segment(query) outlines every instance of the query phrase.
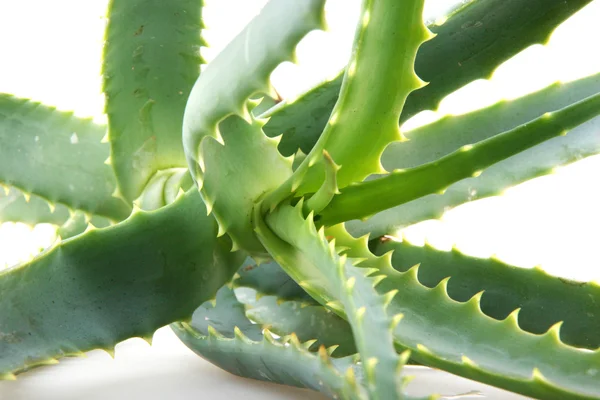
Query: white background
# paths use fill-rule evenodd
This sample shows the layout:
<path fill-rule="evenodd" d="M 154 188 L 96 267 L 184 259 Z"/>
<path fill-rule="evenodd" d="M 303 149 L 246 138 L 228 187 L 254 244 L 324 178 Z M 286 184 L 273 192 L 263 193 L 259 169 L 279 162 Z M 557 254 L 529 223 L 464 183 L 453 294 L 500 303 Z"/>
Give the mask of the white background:
<path fill-rule="evenodd" d="M 600 280 L 600 257 L 598 253 L 598 231 L 600 224 L 600 191 L 598 183 L 600 160 L 598 156 L 558 169 L 554 175 L 537 179 L 507 191 L 503 196 L 479 201 L 449 211 L 441 221 L 428 221 L 404 231 L 411 241 L 421 244 L 425 237 L 437 247 L 448 249 L 454 244 L 467 253 L 480 256 L 495 254 L 504 260 L 526 268 L 538 264 L 552 273 L 579 280 Z M 0 91 L 31 98 L 102 121 L 103 98 L 100 88 L 100 61 L 107 0 L 0 0 Z M 115 361 L 102 351 L 91 352 L 87 359 L 66 360 L 58 365 L 21 375 L 17 382 L 0 382 L 0 399 L 154 399 L 170 397 L 178 399 L 207 398 L 223 399 L 233 397 L 272 399 L 321 398 L 307 392 L 232 377 L 200 359 L 180 344 L 169 330 L 157 332 L 153 348 L 135 338 L 117 346 Z M 600 71 L 600 54 L 597 50 L 597 22 L 600 16 L 600 1 L 596 0 L 555 32 L 548 46 L 533 46 L 500 67 L 490 81 L 476 81 L 445 99 L 437 112 L 426 112 L 405 124 L 404 129 L 447 114 L 457 114 L 507 98 L 513 98 L 543 87 L 556 80 L 569 80 Z M 347 59 L 359 6 L 359 0 L 328 0 L 329 33 L 314 32 L 298 48 L 299 66 L 284 63 L 271 77 L 282 97 L 292 98 L 315 83 L 334 75 Z M 261 9 L 265 0 L 206 0 L 205 16 L 208 27 L 205 36 L 211 47 L 201 50 L 208 61 Z M 6 223 L 0 229 L 0 266 L 26 260 L 36 249 L 50 245 L 54 239 L 52 226 L 41 226 L 33 230 L 23 225 Z M 444 393 L 463 392 L 480 387 L 461 380 L 441 380 L 439 372 L 421 372 L 412 390 L 439 388 Z M 428 0 L 426 14 L 432 18 L 454 1 Z M 493 397 L 494 389 L 482 389 L 485 394 Z M 439 387 L 445 382 L 455 387 Z"/>

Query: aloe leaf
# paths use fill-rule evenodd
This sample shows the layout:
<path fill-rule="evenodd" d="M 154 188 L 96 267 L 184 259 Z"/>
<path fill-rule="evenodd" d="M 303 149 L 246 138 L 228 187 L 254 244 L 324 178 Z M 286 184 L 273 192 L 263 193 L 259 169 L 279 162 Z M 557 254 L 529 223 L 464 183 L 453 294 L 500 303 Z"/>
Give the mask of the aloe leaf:
<path fill-rule="evenodd" d="M 591 1 L 589 0 L 508 0 L 475 0 L 448 15 L 446 21 L 440 25 L 431 24 L 427 27 L 437 36 L 421 46 L 416 57 L 415 70 L 418 76 L 429 83 L 426 87 L 413 92 L 408 96 L 400 121 L 404 121 L 421 111 L 437 108 L 438 103 L 448 94 L 477 79 L 488 78 L 496 67 L 519 52 L 536 43 L 546 43 L 553 29 Z M 320 84 L 290 103 L 282 102 L 261 116 L 270 118 L 263 131 L 271 137 L 283 134 L 279 147 L 282 154 L 286 156 L 294 154 L 299 148 L 307 155 L 322 133 L 336 103 L 342 82 L 343 73 L 334 79 Z"/>
<path fill-rule="evenodd" d="M 407 101 L 402 117 L 403 122 L 422 110 L 435 109 L 443 98 L 457 89 L 477 79 L 483 78 L 488 79 L 500 64 L 519 52 L 534 44 L 545 44 L 556 27 L 590 2 L 590 0 L 529 0 L 525 2 L 518 0 L 491 0 L 471 2 L 440 26 L 433 26 L 431 30 L 437 35 L 438 40 L 433 40 L 422 46 L 423 57 L 418 56 L 414 67 L 418 75 L 431 84 L 414 93 Z M 437 60 L 445 60 L 439 66 L 425 55 L 435 54 Z"/>
<path fill-rule="evenodd" d="M 253 289 L 264 295 L 274 296 L 283 300 L 297 300 L 306 303 L 315 302 L 277 263 L 272 261 L 263 263 L 257 265 L 252 258 L 247 258 L 242 266 L 238 271 L 233 282 L 234 287 L 244 287 Z"/>
<path fill-rule="evenodd" d="M 300 195 L 317 191 L 321 185 L 325 174 L 323 163 L 318 163 L 325 149 L 336 163 L 342 167 L 337 173 L 337 184 L 341 189 L 353 182 L 361 181 L 371 174 L 385 172 L 380 165 L 381 154 L 388 144 L 401 139 L 398 120 L 407 97 L 413 91 L 423 86 L 423 82 L 415 75 L 413 67 L 417 51 L 420 45 L 432 36 L 422 21 L 423 0 L 391 1 L 365 1 L 355 36 L 353 50 L 340 92 L 340 96 L 328 122 L 318 142 L 292 176 L 279 188 L 264 200 L 265 207 L 272 207 L 293 193 Z"/>
<path fill-rule="evenodd" d="M 302 199 L 295 207 L 283 203 L 271 213 L 267 214 L 264 221 L 258 216 L 254 220 L 259 237 L 274 259 L 309 293 L 340 314 L 345 315 L 351 325 L 357 348 L 360 354 L 365 377 L 365 385 L 371 399 L 388 399 L 404 398 L 403 389 L 404 385 L 399 374 L 408 357 L 407 353 L 397 355 L 393 342 L 392 331 L 402 316 L 390 317 L 385 309 L 398 290 L 392 290 L 382 296 L 376 292 L 377 279 L 371 276 L 375 269 L 373 264 L 363 268 L 355 266 L 361 264 L 362 259 L 338 254 L 334 241 L 328 243 L 323 230 L 317 232 L 311 214 L 306 218 L 302 215 L 303 203 Z M 255 207 L 255 215 L 260 216 L 260 204 Z"/>
<path fill-rule="evenodd" d="M 600 136 L 597 134 L 600 128 L 600 119 L 598 117 L 570 131 L 568 135 L 555 138 L 520 153 L 489 167 L 479 176 L 462 180 L 452 185 L 442 194 L 432 194 L 381 212 L 365 221 L 354 220 L 348 222 L 348 229 L 353 235 L 358 236 L 368 233 L 375 237 L 397 232 L 401 228 L 423 220 L 439 218 L 446 211 L 452 207 L 471 201 L 489 196 L 500 195 L 505 189 L 539 176 L 552 173 L 556 165 L 564 165 L 600 152 Z"/>
<path fill-rule="evenodd" d="M 0 183 L 16 188 L 28 195 L 32 194 L 42 198 L 52 204 L 61 204 L 71 209 L 102 216 L 118 221 L 128 217 L 131 208 L 119 199 L 111 197 L 116 185 L 114 176 L 110 168 L 104 162 L 109 154 L 109 147 L 101 142 L 106 128 L 95 124 L 91 120 L 78 118 L 67 112 L 62 112 L 39 103 L 0 93 Z"/>
<path fill-rule="evenodd" d="M 305 302 L 298 300 L 283 300 L 273 296 L 266 296 L 254 290 L 240 288 L 235 290 L 236 296 L 245 305 L 247 318 L 276 334 L 280 336 L 296 335 L 301 342 L 316 340 L 308 349 L 312 351 L 317 351 L 321 345 L 329 349 L 328 353 L 337 358 L 351 355 L 357 352 L 350 325 L 345 320 L 329 310 L 313 301 Z"/>
<path fill-rule="evenodd" d="M 138 197 L 149 180 L 157 171 L 186 165 L 181 143 L 182 120 L 186 102 L 192 87 L 199 74 L 202 61 L 199 50 L 203 43 L 200 34 L 202 27 L 201 17 L 202 0 L 112 0 L 109 6 L 104 55 L 103 73 L 111 150 L 111 160 L 122 196 L 130 202 Z"/>
<path fill-rule="evenodd" d="M 321 223 L 328 224 L 360 218 L 365 218 L 378 212 L 413 200 L 432 193 L 443 192 L 452 184 L 466 178 L 480 175 L 483 169 L 552 138 L 567 134 L 569 130 L 587 121 L 600 113 L 600 93 L 555 112 L 549 112 L 530 122 L 472 145 L 465 145 L 458 150 L 437 160 L 410 169 L 394 171 L 382 178 L 344 188 L 321 213 Z"/>
<path fill-rule="evenodd" d="M 296 45 L 309 31 L 323 27 L 324 0 L 312 0 L 299 2 L 291 0 L 271 0 L 249 24 L 209 65 L 195 84 L 185 110 L 183 130 L 183 143 L 190 170 L 201 191 L 202 198 L 219 223 L 220 234 L 228 233 L 234 243 L 234 248 L 242 248 L 257 257 L 266 256 L 263 247 L 255 236 L 251 223 L 251 211 L 255 201 L 265 193 L 275 188 L 291 174 L 291 159 L 283 158 L 277 150 L 277 140 L 267 138 L 262 131 L 263 122 L 252 117 L 248 106 L 250 97 L 258 93 L 272 93 L 269 75 L 282 62 L 293 59 Z"/>
<path fill-rule="evenodd" d="M 460 115 L 448 115 L 430 124 L 402 133 L 409 140 L 390 144 L 382 156 L 382 164 L 387 171 L 398 169 L 412 168 L 433 161 L 454 151 L 463 146 L 479 142 L 533 120 L 548 112 L 559 110 L 600 92 L 600 73 L 566 83 L 557 82 L 543 89 L 514 100 L 503 100 L 485 108 Z"/>
<path fill-rule="evenodd" d="M 280 340 L 274 338 L 267 328 L 262 334 L 260 325 L 253 324 L 245 316 L 244 305 L 239 302 L 230 288 L 224 287 L 219 290 L 214 306 L 211 302 L 204 304 L 194 312 L 191 322 L 179 322 L 171 325 L 172 329 L 187 346 L 204 358 L 232 374 L 264 381 L 273 382 L 319 391 L 332 398 L 351 399 L 366 399 L 361 389 L 351 376 L 344 376 L 339 370 L 352 370 L 355 363 L 354 357 L 331 359 L 324 348 L 317 354 L 308 351 L 305 344 L 301 344 L 298 338 L 293 334 Z"/>
<path fill-rule="evenodd" d="M 216 238 L 217 226 L 213 219 L 207 216 L 200 198 L 195 190 L 183 196 L 173 204 L 155 212 L 137 212 L 120 224 L 103 229 L 93 230 L 59 244 L 26 264 L 14 267 L 0 273 L 0 328 L 0 376 L 13 379 L 15 374 L 41 364 L 54 363 L 58 358 L 100 348 L 112 352 L 116 343 L 131 337 L 141 337 L 149 339 L 155 330 L 164 325 L 190 317 L 199 304 L 213 297 L 219 287 L 229 280 L 242 261 L 239 253 L 230 253 L 230 241 Z"/>
<path fill-rule="evenodd" d="M 447 284 L 448 295 L 456 301 L 465 302 L 483 290 L 480 305 L 485 314 L 498 320 L 502 320 L 509 316 L 514 310 L 519 309 L 519 325 L 523 330 L 537 334 L 542 334 L 548 331 L 553 325 L 562 321 L 560 336 L 562 341 L 571 346 L 587 348 L 593 350 L 600 348 L 600 338 L 597 334 L 600 329 L 600 320 L 596 315 L 598 308 L 596 302 L 600 297 L 600 287 L 594 282 L 576 282 L 549 275 L 538 267 L 530 269 L 511 266 L 495 258 L 479 258 L 466 255 L 454 248 L 450 251 L 438 250 L 427 244 L 423 247 L 414 245 L 405 241 L 376 241 L 375 246 L 375 254 L 383 254 L 393 250 L 392 263 L 395 269 L 404 272 L 418 264 L 418 279 L 425 286 L 433 288 L 446 278 L 451 277 Z"/>
<path fill-rule="evenodd" d="M 0 189 L 0 222 L 18 222 L 30 225 L 45 223 L 60 225 L 67 221 L 69 217 L 69 211 L 67 207 L 61 204 L 53 205 L 38 196 L 32 195 L 25 196 L 21 191 L 12 187 L 6 187 L 6 190 Z"/>
<path fill-rule="evenodd" d="M 541 335 L 526 332 L 519 325 L 519 309 L 515 309 L 504 319 L 500 321 L 484 314 L 481 309 L 482 292 L 477 293 L 465 302 L 454 301 L 448 294 L 448 278 L 444 279 L 432 289 L 419 282 L 419 267 L 415 266 L 402 273 L 391 266 L 392 252 L 379 257 L 378 273 L 382 277 L 376 288 L 381 293 L 399 290 L 389 305 L 389 313 L 400 313 L 404 315 L 394 331 L 394 337 L 398 345 L 411 350 L 411 357 L 418 362 L 462 376 L 536 398 L 551 399 L 594 399 L 600 397 L 600 387 L 597 383 L 596 375 L 600 361 L 600 350 L 581 349 L 567 345 L 560 340 L 561 323 L 557 323 Z M 347 233 L 341 224 L 327 229 L 326 234 L 335 236 L 339 246 L 346 246 L 348 257 L 360 257 L 368 260 L 374 257 L 367 248 L 368 240 L 366 236 L 356 239 Z M 545 306 L 547 298 L 530 299 L 537 308 Z M 599 299 L 595 298 L 589 301 L 596 304 Z M 595 330 L 587 335 L 596 335 Z"/>
<path fill-rule="evenodd" d="M 600 128 L 600 118 L 595 118 L 570 131 L 568 135 L 554 138 L 493 165 L 484 171 L 479 177 L 467 178 L 452 185 L 442 194 L 429 195 L 381 212 L 366 221 L 350 221 L 346 226 L 356 237 L 370 232 L 375 237 L 390 233 L 419 221 L 439 217 L 451 207 L 485 197 L 499 194 L 506 189 L 538 176 L 551 173 L 555 166 L 564 165 L 600 153 L 600 137 L 597 133 Z M 443 118 L 433 123 L 405 133 L 409 141 L 391 144 L 382 155 L 382 163 L 387 170 L 418 166 L 450 152 L 466 144 L 481 140 L 529 121 L 547 112 L 559 109 L 600 91 L 600 73 L 592 76 L 566 83 L 556 83 L 539 91 L 508 102 L 502 101 L 486 108 L 457 116 Z"/>

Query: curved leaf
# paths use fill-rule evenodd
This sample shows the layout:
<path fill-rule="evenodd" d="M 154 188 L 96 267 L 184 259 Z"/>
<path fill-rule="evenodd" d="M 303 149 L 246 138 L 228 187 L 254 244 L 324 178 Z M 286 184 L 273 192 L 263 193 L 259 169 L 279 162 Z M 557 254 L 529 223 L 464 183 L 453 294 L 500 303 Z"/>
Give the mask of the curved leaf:
<path fill-rule="evenodd" d="M 591 0 L 475 0 L 449 14 L 446 21 L 440 25 L 431 24 L 427 26 L 437 36 L 421 46 L 416 57 L 415 70 L 418 76 L 429 83 L 426 87 L 410 93 L 401 116 L 401 122 L 423 110 L 436 108 L 438 103 L 448 94 L 475 80 L 488 77 L 498 65 L 535 43 L 545 43 L 554 29 L 561 23 L 587 4 Z M 342 82 L 343 72 L 336 78 L 318 85 L 290 103 L 283 102 L 264 113 L 261 117 L 270 119 L 263 129 L 270 138 L 283 134 L 279 147 L 282 154 L 286 156 L 292 155 L 299 149 L 308 154 L 322 133 L 336 103 Z"/>
<path fill-rule="evenodd" d="M 290 195 L 300 195 L 316 192 L 322 184 L 325 173 L 323 163 L 319 163 L 323 155 L 323 151 L 327 151 L 335 163 L 341 167 L 337 173 L 337 184 L 341 189 L 372 174 L 386 172 L 381 168 L 380 157 L 387 144 L 401 139 L 398 121 L 407 97 L 410 93 L 425 85 L 414 72 L 413 66 L 418 48 L 422 43 L 431 38 L 431 34 L 422 21 L 423 0 L 389 1 L 368 1 L 363 2 L 363 9 L 356 31 L 352 53 L 340 91 L 340 96 L 322 135 L 307 157 L 287 181 L 263 200 L 263 207 L 272 208 Z"/>
<path fill-rule="evenodd" d="M 296 335 L 301 342 L 312 340 L 316 341 L 308 349 L 315 352 L 322 345 L 330 349 L 330 354 L 337 358 L 357 353 L 350 325 L 344 319 L 322 306 L 313 302 L 304 302 L 297 300 L 284 301 L 274 296 L 265 296 L 258 292 L 248 289 L 236 289 L 236 296 L 246 307 L 246 315 L 249 319 L 276 334 L 281 336 Z"/>
<path fill-rule="evenodd" d="M 592 399 L 600 397 L 600 390 L 595 373 L 600 362 L 600 348 L 592 351 L 567 345 L 560 340 L 560 324 L 556 324 L 540 336 L 523 330 L 518 323 L 519 309 L 514 309 L 504 320 L 499 321 L 484 314 L 481 309 L 481 292 L 463 302 L 454 301 L 448 294 L 448 277 L 433 288 L 429 288 L 418 280 L 419 267 L 415 266 L 404 272 L 396 271 L 391 264 L 392 253 L 387 253 L 378 259 L 378 273 L 381 277 L 377 289 L 381 293 L 398 290 L 388 307 L 390 313 L 400 313 L 404 315 L 394 331 L 394 337 L 398 345 L 411 350 L 411 357 L 418 362 L 462 376 L 536 398 L 551 399 Z M 360 257 L 368 260 L 374 257 L 367 248 L 367 237 L 356 239 L 347 233 L 341 224 L 327 230 L 326 234 L 335 236 L 339 245 L 347 247 L 348 257 Z M 594 298 L 591 303 L 598 303 L 600 299 Z M 545 298 L 537 298 L 543 303 Z M 596 335 L 594 330 L 588 335 Z"/>
<path fill-rule="evenodd" d="M 303 205 L 302 199 L 295 207 L 283 204 L 267 215 L 264 221 L 258 217 L 253 218 L 257 232 L 262 242 L 276 260 L 305 290 L 337 313 L 346 316 L 352 328 L 357 348 L 360 354 L 365 375 L 365 382 L 370 398 L 392 399 L 404 397 L 403 391 L 404 385 L 399 374 L 409 355 L 405 353 L 400 357 L 396 352 L 393 342 L 392 331 L 402 316 L 392 317 L 387 314 L 387 306 L 397 292 L 392 290 L 382 296 L 375 290 L 378 280 L 371 275 L 377 271 L 374 264 L 367 263 L 364 268 L 358 267 L 363 260 L 338 254 L 334 241 L 328 243 L 323 230 L 317 231 L 311 215 L 306 219 L 302 214 Z M 255 208 L 255 215 L 259 216 L 260 204 Z"/>
<path fill-rule="evenodd" d="M 275 188 L 291 174 L 292 166 L 291 160 L 283 158 L 276 149 L 277 141 L 266 137 L 261 128 L 264 123 L 253 118 L 248 107 L 248 99 L 256 93 L 272 93 L 269 77 L 272 71 L 282 62 L 293 59 L 294 47 L 309 31 L 323 27 L 324 0 L 295 1 L 291 0 L 271 0 L 248 25 L 209 65 L 195 84 L 186 107 L 184 118 L 183 137 L 184 148 L 190 170 L 201 191 L 203 200 L 214 214 L 219 224 L 221 234 L 229 233 L 236 248 L 242 248 L 256 257 L 266 256 L 263 247 L 255 236 L 251 223 L 251 211 L 254 204 L 263 194 Z"/>
<path fill-rule="evenodd" d="M 259 325 L 254 325 L 245 317 L 243 304 L 239 303 L 231 289 L 225 287 L 219 290 L 214 306 L 206 303 L 196 310 L 190 323 L 176 323 L 172 325 L 173 330 L 184 343 L 199 355 L 225 370 L 239 376 L 316 390 L 334 398 L 349 399 L 365 399 L 360 388 L 354 380 L 341 374 L 339 370 L 352 369 L 355 361 L 352 357 L 331 360 L 323 348 L 318 354 L 310 352 L 305 348 L 311 343 L 301 344 L 295 334 L 277 341 L 266 328 L 262 334 Z"/>
<path fill-rule="evenodd" d="M 530 122 L 472 145 L 465 145 L 458 150 L 437 160 L 407 170 L 397 170 L 379 179 L 357 184 L 342 190 L 321 213 L 320 223 L 329 224 L 360 218 L 364 218 L 386 209 L 397 206 L 427 195 L 445 191 L 451 184 L 472 176 L 478 177 L 483 169 L 552 138 L 564 135 L 570 130 L 600 114 L 600 92 L 586 99 L 557 111 L 548 113 Z"/>

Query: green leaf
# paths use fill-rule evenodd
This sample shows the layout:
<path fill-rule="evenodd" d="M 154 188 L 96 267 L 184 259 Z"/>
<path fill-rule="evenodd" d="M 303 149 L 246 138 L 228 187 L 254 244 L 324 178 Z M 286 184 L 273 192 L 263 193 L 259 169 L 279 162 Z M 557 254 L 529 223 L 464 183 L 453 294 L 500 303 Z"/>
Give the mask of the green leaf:
<path fill-rule="evenodd" d="M 100 141 L 105 133 L 105 128 L 95 124 L 90 120 L 74 117 L 72 113 L 58 111 L 50 107 L 24 99 L 20 99 L 10 95 L 0 94 L 0 183 L 17 188 L 28 195 L 32 194 L 42 198 L 53 204 L 61 204 L 71 209 L 102 216 L 118 221 L 128 217 L 131 208 L 119 199 L 111 196 L 116 187 L 114 175 L 111 170 L 104 162 L 109 154 L 109 147 Z"/>
<path fill-rule="evenodd" d="M 418 264 L 418 279 L 425 286 L 433 288 L 449 276 L 447 287 L 449 296 L 456 301 L 465 302 L 483 290 L 480 305 L 484 313 L 498 320 L 503 320 L 516 309 L 520 309 L 518 316 L 519 325 L 523 330 L 537 334 L 544 334 L 556 323 L 563 322 L 560 329 L 560 337 L 563 342 L 572 346 L 588 348 L 594 350 L 600 347 L 600 338 L 597 334 L 600 330 L 600 319 L 597 315 L 598 307 L 596 302 L 600 297 L 600 287 L 594 283 L 575 282 L 549 275 L 538 267 L 531 269 L 510 266 L 495 258 L 479 258 L 468 256 L 455 249 L 444 251 L 436 249 L 427 244 L 423 248 L 406 242 L 386 241 L 376 241 L 375 254 L 383 254 L 393 250 L 392 264 L 398 271 L 405 272 Z"/>
<path fill-rule="evenodd" d="M 154 331 L 160 327 L 178 320 L 189 318 L 198 305 L 214 296 L 219 287 L 229 280 L 242 261 L 240 254 L 230 252 L 230 241 L 216 239 L 217 226 L 213 219 L 207 216 L 199 195 L 195 190 L 183 196 L 173 204 L 155 212 L 137 212 L 120 224 L 108 228 L 92 231 L 63 242 L 29 262 L 0 273 L 0 376 L 11 378 L 16 374 L 37 365 L 56 362 L 58 358 L 100 348 L 112 352 L 116 343 L 131 337 L 150 338 Z"/>
<path fill-rule="evenodd" d="M 422 21 L 423 0 L 387 1 L 365 1 L 356 32 L 352 54 L 345 74 L 338 101 L 318 142 L 292 176 L 286 182 L 264 200 L 264 206 L 271 208 L 292 194 L 301 195 L 317 191 L 322 184 L 325 173 L 323 163 L 319 163 L 325 149 L 341 168 L 337 173 L 337 186 L 343 188 L 354 182 L 359 182 L 371 174 L 386 172 L 381 168 L 380 157 L 387 144 L 401 139 L 398 120 L 407 97 L 411 92 L 423 86 L 423 82 L 415 75 L 413 67 L 417 51 L 420 45 L 432 36 Z"/>
<path fill-rule="evenodd" d="M 69 211 L 67 207 L 61 204 L 53 205 L 47 201 L 35 195 L 30 195 L 27 197 L 20 191 L 12 187 L 7 187 L 6 191 L 0 188 L 0 222 L 18 222 L 30 225 L 45 223 L 60 225 L 67 221 L 69 217 Z"/>
<path fill-rule="evenodd" d="M 356 361 L 354 357 L 331 359 L 323 348 L 318 355 L 306 350 L 307 344 L 301 344 L 298 338 L 293 334 L 280 340 L 274 339 L 268 329 L 264 329 L 264 336 L 259 327 L 246 318 L 243 305 L 238 301 L 230 288 L 224 287 L 218 291 L 215 304 L 205 303 L 194 312 L 191 323 L 182 322 L 173 324 L 172 329 L 184 343 L 199 355 L 232 374 L 263 381 L 274 382 L 304 388 L 308 388 L 321 392 L 330 397 L 345 399 L 365 399 L 363 392 L 351 374 L 344 376 L 338 371 L 352 371 Z"/>
<path fill-rule="evenodd" d="M 420 50 L 424 55 L 416 58 L 415 69 L 420 78 L 431 84 L 415 92 L 407 101 L 402 117 L 402 122 L 423 110 L 436 108 L 443 98 L 457 89 L 477 79 L 489 79 L 496 68 L 502 63 L 521 51 L 535 44 L 545 44 L 556 27 L 592 0 L 489 0 L 471 2 L 440 26 L 431 28 L 437 39 L 424 44 Z M 435 60 L 428 57 L 429 54 L 435 55 Z M 441 65 L 436 65 L 436 61 L 442 61 Z"/>
<path fill-rule="evenodd" d="M 186 166 L 181 141 L 182 120 L 186 102 L 192 87 L 199 74 L 202 61 L 200 54 L 202 24 L 201 20 L 202 0 L 112 0 L 109 6 L 103 69 L 104 89 L 106 96 L 106 112 L 109 124 L 109 138 L 111 146 L 111 159 L 121 194 L 130 202 L 139 196 L 150 178 L 159 170 Z"/>
<path fill-rule="evenodd" d="M 563 83 L 557 82 L 543 89 L 513 100 L 502 100 L 490 106 L 461 115 L 448 115 L 430 124 L 402 133 L 408 140 L 404 142 L 391 143 L 383 154 L 381 162 L 387 171 L 410 168 L 434 161 L 456 150 L 465 145 L 473 144 L 534 120 L 546 113 L 559 110 L 600 92 L 600 73 L 570 82 Z"/>
<path fill-rule="evenodd" d="M 402 316 L 392 318 L 388 315 L 387 306 L 398 291 L 392 290 L 381 296 L 375 289 L 379 281 L 372 274 L 377 271 L 375 263 L 363 264 L 361 258 L 353 258 L 338 254 L 334 241 L 328 243 L 323 230 L 317 232 L 311 213 L 307 219 L 302 215 L 303 203 L 302 199 L 296 206 L 280 205 L 271 213 L 267 214 L 264 221 L 260 218 L 260 204 L 256 206 L 254 221 L 258 236 L 269 252 L 288 274 L 296 280 L 307 292 L 338 313 L 345 316 L 351 325 L 357 348 L 361 357 L 366 386 L 370 398 L 381 399 L 405 398 L 402 392 L 404 385 L 399 374 L 408 357 L 407 352 L 400 356 L 396 354 L 392 334 L 393 329 Z"/>
<path fill-rule="evenodd" d="M 388 306 L 388 313 L 404 315 L 393 332 L 396 343 L 404 348 L 411 350 L 411 357 L 418 362 L 456 374 L 535 398 L 552 399 L 592 399 L 600 396 L 596 374 L 600 360 L 600 350 L 581 349 L 566 345 L 560 339 L 561 324 L 555 324 L 541 336 L 527 332 L 519 326 L 518 309 L 513 310 L 504 320 L 499 321 L 484 314 L 481 309 L 482 295 L 478 293 L 464 302 L 453 300 L 448 293 L 448 279 L 444 279 L 432 289 L 419 282 L 419 267 L 415 266 L 404 272 L 397 271 L 391 266 L 392 253 L 387 253 L 373 261 L 379 260 L 377 273 L 382 278 L 376 288 L 379 293 L 387 293 L 392 290 L 399 290 Z M 328 228 L 326 234 L 336 236 L 338 245 L 347 247 L 348 256 L 369 260 L 375 258 L 368 249 L 366 236 L 356 240 L 340 226 Z M 530 300 L 537 310 L 546 305 L 544 297 Z M 589 303 L 598 303 L 600 298 L 592 298 Z M 596 336 L 596 330 L 586 334 Z"/>
<path fill-rule="evenodd" d="M 233 283 L 234 287 L 245 287 L 253 289 L 264 295 L 276 296 L 278 298 L 284 300 L 297 300 L 306 303 L 312 302 L 316 304 L 308 294 L 275 262 L 267 262 L 257 265 L 249 256 L 237 273 Z"/>
<path fill-rule="evenodd" d="M 600 153 L 600 118 L 597 117 L 573 129 L 565 136 L 556 137 L 497 163 L 484 170 L 480 176 L 467 178 L 451 185 L 441 194 L 428 195 L 378 213 L 365 221 L 350 221 L 347 225 L 349 231 L 357 237 L 368 233 L 375 237 L 393 233 L 402 228 L 422 220 L 438 218 L 451 207 L 482 198 L 500 194 L 506 189 L 541 175 L 552 174 L 554 167 L 567 164 Z M 451 118 L 445 117 L 433 123 L 406 133 L 410 141 L 389 146 L 382 157 L 382 162 L 387 169 L 411 167 L 421 165 L 464 145 L 513 128 L 543 114 L 571 104 L 600 91 L 600 73 L 568 83 L 557 83 L 539 91 L 509 102 L 503 101 L 489 107 Z"/>
<path fill-rule="evenodd" d="M 413 200 L 426 195 L 445 191 L 453 183 L 472 176 L 478 177 L 485 168 L 552 138 L 567 134 L 569 130 L 587 121 L 600 113 L 600 93 L 557 111 L 547 113 L 536 119 L 506 132 L 501 133 L 472 145 L 465 145 L 458 150 L 437 160 L 410 169 L 394 171 L 382 178 L 344 188 L 321 213 L 320 223 L 331 225 L 338 222 L 367 217 L 381 211 Z"/>
<path fill-rule="evenodd" d="M 237 298 L 246 306 L 246 315 L 249 319 L 276 334 L 281 336 L 296 335 L 301 342 L 316 340 L 308 349 L 316 352 L 321 345 L 331 349 L 330 354 L 335 357 L 343 357 L 357 352 L 350 325 L 343 319 L 329 310 L 313 301 L 304 302 L 300 300 L 283 300 L 273 296 L 265 296 L 261 293 L 247 288 L 239 288 L 235 290 Z"/>
<path fill-rule="evenodd" d="M 248 99 L 255 94 L 272 92 L 269 78 L 272 71 L 282 62 L 293 59 L 296 44 L 310 31 L 323 26 L 324 0 L 312 0 L 299 2 L 291 0 L 271 0 L 238 36 L 212 61 L 195 84 L 186 107 L 184 118 L 183 141 L 189 168 L 201 191 L 202 197 L 209 210 L 213 212 L 219 224 L 221 234 L 228 233 L 234 242 L 234 248 L 242 248 L 255 257 L 266 257 L 264 249 L 254 234 L 251 223 L 251 211 L 254 204 L 263 194 L 279 186 L 292 172 L 291 160 L 283 158 L 276 149 L 277 141 L 266 137 L 262 131 L 263 122 L 255 119 L 250 114 Z"/>
<path fill-rule="evenodd" d="M 418 76 L 429 83 L 426 87 L 410 93 L 401 116 L 402 122 L 424 109 L 435 109 L 444 96 L 477 79 L 488 78 L 496 67 L 519 52 L 536 43 L 545 43 L 556 26 L 557 26 L 591 1 L 589 0 L 475 0 L 451 13 L 441 26 L 431 24 L 427 27 L 437 36 L 422 45 L 417 54 L 415 69 Z M 343 73 L 334 79 L 320 84 L 290 103 L 282 102 L 260 116 L 270 118 L 263 131 L 271 137 L 283 134 L 279 147 L 282 154 L 286 156 L 292 155 L 299 149 L 308 154 L 323 131 L 337 100 L 342 82 Z"/>

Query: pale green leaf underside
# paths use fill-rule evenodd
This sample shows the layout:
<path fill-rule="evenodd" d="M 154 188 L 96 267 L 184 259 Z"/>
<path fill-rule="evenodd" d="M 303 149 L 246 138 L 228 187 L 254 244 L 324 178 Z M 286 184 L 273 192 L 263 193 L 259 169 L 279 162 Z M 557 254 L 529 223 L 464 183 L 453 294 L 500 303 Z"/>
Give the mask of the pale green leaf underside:
<path fill-rule="evenodd" d="M 294 334 L 276 341 L 267 329 L 262 333 L 259 325 L 252 324 L 244 315 L 244 305 L 239 302 L 230 288 L 224 287 L 218 291 L 215 305 L 206 303 L 196 310 L 190 323 L 177 323 L 172 325 L 173 330 L 185 344 L 201 356 L 227 371 L 239 376 L 311 389 L 319 391 L 332 398 L 351 399 L 366 399 L 355 381 L 348 381 L 343 374 L 348 368 L 354 368 L 355 359 L 351 357 L 331 360 L 323 350 L 318 355 L 307 350 Z"/>
<path fill-rule="evenodd" d="M 106 128 L 95 124 L 91 120 L 74 117 L 72 113 L 62 112 L 39 103 L 6 95 L 0 93 L 0 183 L 17 188 L 23 192 L 36 195 L 53 204 L 61 204 L 71 209 L 101 216 L 117 221 L 126 218 L 130 212 L 130 207 L 123 201 L 112 196 L 116 186 L 114 175 L 109 166 L 104 164 L 109 154 L 109 146 L 101 142 Z"/>
<path fill-rule="evenodd" d="M 127 201 L 132 201 L 140 195 L 146 184 L 157 171 L 186 165 L 181 140 L 182 120 L 186 102 L 192 87 L 199 74 L 201 61 L 200 53 L 202 24 L 201 20 L 202 0 L 112 0 L 109 6 L 103 69 L 104 89 L 106 96 L 106 113 L 108 117 L 112 164 L 116 174 L 121 193 Z"/>
<path fill-rule="evenodd" d="M 309 347 L 310 351 L 315 351 L 322 345 L 328 348 L 335 346 L 331 356 L 341 357 L 353 354 L 357 352 L 350 325 L 342 318 L 319 304 L 294 300 L 285 301 L 274 296 L 265 296 L 261 293 L 247 288 L 239 288 L 235 290 L 237 298 L 246 306 L 246 315 L 249 319 L 266 328 L 277 335 L 284 336 L 295 334 L 301 342 L 315 340 L 314 344 Z"/>

